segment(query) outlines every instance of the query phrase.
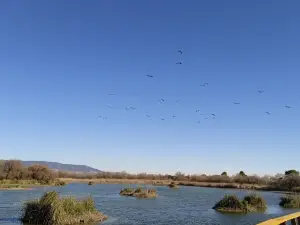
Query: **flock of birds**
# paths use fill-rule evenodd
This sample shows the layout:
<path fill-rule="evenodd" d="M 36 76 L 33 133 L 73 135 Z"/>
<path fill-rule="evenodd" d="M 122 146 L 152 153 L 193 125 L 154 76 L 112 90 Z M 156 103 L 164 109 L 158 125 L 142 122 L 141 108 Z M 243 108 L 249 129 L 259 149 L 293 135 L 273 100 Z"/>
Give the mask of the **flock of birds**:
<path fill-rule="evenodd" d="M 213 119 L 217 118 L 215 113 L 198 113 L 201 111 L 197 109 L 195 112 L 202 116 L 204 120 Z M 128 111 L 133 111 L 137 109 L 134 107 L 125 107 L 125 110 Z M 154 79 L 154 75 L 150 74 L 146 74 L 145 76 L 150 79 Z M 99 119 L 108 120 L 108 117 L 106 116 L 100 116 L 102 115 L 98 116 Z M 209 85 L 208 83 L 203 83 L 199 85 L 201 86 L 199 87 L 205 87 Z M 166 101 L 163 98 L 159 100 L 159 103 L 162 104 Z M 256 91 L 260 94 L 262 94 L 266 92 L 263 90 L 260 90 Z M 182 50 L 178 50 L 177 53 L 180 53 L 178 54 L 183 55 L 183 51 Z M 184 64 L 180 61 L 179 61 L 174 64 L 178 65 L 180 65 Z M 291 109 L 292 107 L 288 105 L 283 106 L 288 109 Z M 113 93 L 108 93 L 109 96 L 114 96 L 117 94 Z M 242 103 L 238 102 L 233 102 L 234 105 L 239 105 Z M 266 111 L 265 114 L 269 116 L 272 114 L 268 111 Z M 148 118 L 150 118 L 152 117 L 148 114 L 144 115 Z M 112 108 L 112 105 L 108 105 L 108 108 Z M 196 122 L 199 124 L 202 122 L 199 120 Z M 179 103 L 180 101 L 181 100 L 176 100 L 176 103 Z M 164 121 L 165 120 L 164 118 L 160 118 L 160 120 Z M 174 116 L 173 114 L 172 118 L 176 118 L 175 114 Z"/>

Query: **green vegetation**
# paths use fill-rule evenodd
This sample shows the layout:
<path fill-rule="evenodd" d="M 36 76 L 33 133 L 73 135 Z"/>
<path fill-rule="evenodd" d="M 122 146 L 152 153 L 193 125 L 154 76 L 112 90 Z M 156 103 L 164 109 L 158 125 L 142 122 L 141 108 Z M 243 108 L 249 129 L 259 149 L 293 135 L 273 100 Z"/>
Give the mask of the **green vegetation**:
<path fill-rule="evenodd" d="M 227 173 L 228 172 L 222 172 L 221 176 L 228 176 Z"/>
<path fill-rule="evenodd" d="M 155 189 L 143 189 L 139 187 L 140 188 L 133 189 L 135 188 L 125 188 L 120 191 L 120 195 L 123 196 L 128 196 L 140 198 L 153 198 L 157 197 L 157 193 Z"/>
<path fill-rule="evenodd" d="M 239 174 L 241 176 L 246 176 L 246 173 L 245 175 L 244 171 L 240 171 Z"/>
<path fill-rule="evenodd" d="M 220 212 L 235 213 L 243 213 L 261 211 L 265 210 L 267 206 L 266 205 L 265 201 L 260 196 L 254 195 L 245 196 L 245 197 L 242 201 L 237 197 L 233 195 L 225 195 L 224 198 L 217 202 L 213 208 L 214 209 Z"/>
<path fill-rule="evenodd" d="M 32 224 L 36 224 L 47 225 L 51 224 L 60 225 L 67 225 L 76 224 L 81 222 L 88 223 L 102 221 L 108 218 L 101 213 L 97 211 L 94 201 L 91 197 L 83 200 L 77 200 L 73 197 L 68 197 L 60 198 L 57 192 L 53 191 L 44 194 L 39 200 L 35 200 L 25 203 L 23 210 L 23 214 L 21 220 L 23 223 Z"/>
<path fill-rule="evenodd" d="M 285 175 L 299 175 L 299 171 L 297 171 L 293 169 L 294 170 L 289 170 L 285 171 Z"/>
<path fill-rule="evenodd" d="M 172 182 L 167 186 L 170 188 L 178 188 L 178 186 L 173 182 Z"/>
<path fill-rule="evenodd" d="M 57 186 L 65 186 L 66 184 L 67 183 L 61 180 L 57 179 L 54 181 L 54 185 Z"/>
<path fill-rule="evenodd" d="M 280 202 L 279 205 L 285 208 L 300 208 L 300 195 L 296 194 L 292 194 L 290 195 L 286 195 L 280 198 Z"/>

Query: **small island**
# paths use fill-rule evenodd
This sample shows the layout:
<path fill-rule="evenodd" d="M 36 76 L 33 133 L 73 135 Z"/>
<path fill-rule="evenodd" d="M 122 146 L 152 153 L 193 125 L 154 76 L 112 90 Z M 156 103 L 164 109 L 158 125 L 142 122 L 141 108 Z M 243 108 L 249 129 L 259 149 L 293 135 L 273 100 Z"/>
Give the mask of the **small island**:
<path fill-rule="evenodd" d="M 120 191 L 120 195 L 123 196 L 127 196 L 141 198 L 153 198 L 157 197 L 157 193 L 155 189 L 143 189 L 139 187 L 140 188 L 133 189 L 135 188 L 125 188 Z"/>
<path fill-rule="evenodd" d="M 174 189 L 179 187 L 174 183 L 176 182 L 171 182 L 168 186 L 168 187 Z"/>
<path fill-rule="evenodd" d="M 86 199 L 82 200 L 77 200 L 72 196 L 60 198 L 57 192 L 53 191 L 44 194 L 39 200 L 35 200 L 27 202 L 23 207 L 23 214 L 21 220 L 23 223 L 30 224 L 39 224 L 44 225 L 48 224 L 67 225 L 83 223 L 101 222 L 108 218 L 96 209 L 94 200 L 90 197 Z"/>
<path fill-rule="evenodd" d="M 291 195 L 286 195 L 280 198 L 280 202 L 279 205 L 284 208 L 300 208 L 300 195 L 298 194 L 289 194 Z"/>
<path fill-rule="evenodd" d="M 263 198 L 257 195 L 253 194 L 251 195 L 245 196 L 243 200 L 240 200 L 237 196 L 231 195 L 225 195 L 225 197 L 218 202 L 217 201 L 216 205 L 212 208 L 220 212 L 227 213 L 242 213 L 253 212 L 264 211 L 267 207 L 265 202 Z"/>

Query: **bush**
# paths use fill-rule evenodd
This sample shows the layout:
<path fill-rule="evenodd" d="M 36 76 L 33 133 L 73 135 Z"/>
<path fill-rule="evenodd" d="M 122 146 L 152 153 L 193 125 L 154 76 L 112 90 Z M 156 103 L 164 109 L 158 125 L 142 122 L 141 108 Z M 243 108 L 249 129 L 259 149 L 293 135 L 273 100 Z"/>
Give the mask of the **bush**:
<path fill-rule="evenodd" d="M 228 176 L 227 173 L 228 172 L 222 172 L 221 176 Z"/>
<path fill-rule="evenodd" d="M 245 196 L 245 197 L 242 202 L 238 197 L 231 195 L 227 195 L 222 199 L 218 202 L 216 204 L 213 208 L 214 209 L 221 212 L 237 212 L 242 213 L 260 211 L 265 210 L 267 206 L 266 206 L 264 199 L 259 196 L 252 194 L 254 195 Z"/>
<path fill-rule="evenodd" d="M 63 181 L 61 180 L 60 179 L 59 181 L 58 179 L 54 181 L 54 185 L 57 186 L 63 186 L 67 184 Z"/>
<path fill-rule="evenodd" d="M 172 182 L 167 186 L 170 188 L 178 188 L 178 186 L 173 182 Z"/>
<path fill-rule="evenodd" d="M 244 201 L 247 205 L 249 209 L 249 211 L 256 211 L 265 210 L 267 207 L 265 200 L 261 197 L 255 194 L 252 194 L 244 197 Z"/>
<path fill-rule="evenodd" d="M 246 212 L 246 208 L 244 204 L 240 201 L 238 197 L 233 195 L 225 195 L 225 197 L 218 202 L 217 202 L 213 208 L 214 209 L 221 212 Z"/>
<path fill-rule="evenodd" d="M 155 189 L 143 189 L 139 187 L 139 188 L 134 189 L 132 188 L 125 188 L 120 191 L 120 195 L 124 196 L 128 196 L 140 198 L 154 198 L 158 195 L 157 194 Z"/>
<path fill-rule="evenodd" d="M 32 224 L 36 224 L 47 225 L 51 224 L 64 225 L 69 225 L 79 223 L 82 221 L 87 222 L 93 222 L 102 221 L 108 218 L 101 213 L 96 210 L 95 204 L 92 198 L 88 198 L 80 201 L 72 197 L 59 198 L 58 192 L 53 191 L 44 194 L 39 200 L 36 200 L 25 203 L 23 210 L 23 215 L 21 219 L 23 223 Z"/>
<path fill-rule="evenodd" d="M 291 194 L 293 195 L 287 195 L 280 198 L 280 202 L 279 205 L 285 208 L 300 208 L 300 195 L 296 194 Z"/>

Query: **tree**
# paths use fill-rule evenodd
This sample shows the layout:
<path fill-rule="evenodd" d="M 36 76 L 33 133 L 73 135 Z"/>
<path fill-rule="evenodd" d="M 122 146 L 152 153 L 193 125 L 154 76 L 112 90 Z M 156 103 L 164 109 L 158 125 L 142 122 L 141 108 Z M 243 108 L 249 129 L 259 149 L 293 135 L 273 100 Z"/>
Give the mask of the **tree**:
<path fill-rule="evenodd" d="M 31 174 L 32 178 L 33 179 L 37 180 L 41 183 L 47 184 L 51 182 L 54 178 L 53 174 L 48 168 L 48 167 L 41 165 L 33 165 L 29 167 L 28 166 L 28 171 L 30 171 L 32 175 Z"/>
<path fill-rule="evenodd" d="M 244 171 L 240 171 L 239 174 L 241 176 L 246 176 L 246 173 L 245 175 Z"/>
<path fill-rule="evenodd" d="M 20 178 L 21 168 L 22 170 L 22 165 L 20 161 L 16 160 L 9 160 L 4 162 L 3 172 L 4 172 L 5 179 L 18 179 Z"/>
<path fill-rule="evenodd" d="M 291 170 L 289 170 L 285 171 L 285 175 L 299 175 L 299 171 L 297 171 L 293 169 Z"/>
<path fill-rule="evenodd" d="M 228 172 L 222 172 L 221 176 L 228 176 L 227 173 Z"/>

